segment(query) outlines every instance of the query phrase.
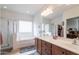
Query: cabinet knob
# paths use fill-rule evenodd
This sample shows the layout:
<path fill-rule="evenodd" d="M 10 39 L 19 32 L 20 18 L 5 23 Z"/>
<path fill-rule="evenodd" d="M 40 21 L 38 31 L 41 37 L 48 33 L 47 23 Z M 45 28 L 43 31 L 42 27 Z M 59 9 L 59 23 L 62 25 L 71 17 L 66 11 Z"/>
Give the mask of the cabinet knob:
<path fill-rule="evenodd" d="M 62 54 L 65 54 L 65 52 L 62 52 Z"/>

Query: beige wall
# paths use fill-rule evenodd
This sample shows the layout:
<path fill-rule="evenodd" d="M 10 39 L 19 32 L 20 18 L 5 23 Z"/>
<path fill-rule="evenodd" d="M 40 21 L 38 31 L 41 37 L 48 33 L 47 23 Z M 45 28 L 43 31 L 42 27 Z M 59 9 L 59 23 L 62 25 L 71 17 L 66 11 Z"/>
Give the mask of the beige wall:
<path fill-rule="evenodd" d="M 71 8 L 65 11 L 64 14 L 64 19 L 66 19 L 79 16 L 79 6 L 78 6 Z"/>

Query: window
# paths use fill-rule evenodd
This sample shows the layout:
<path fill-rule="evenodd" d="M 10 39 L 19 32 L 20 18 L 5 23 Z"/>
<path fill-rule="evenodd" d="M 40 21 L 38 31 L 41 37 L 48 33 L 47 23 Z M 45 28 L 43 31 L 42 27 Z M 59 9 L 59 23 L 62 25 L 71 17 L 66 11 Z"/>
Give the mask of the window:
<path fill-rule="evenodd" d="M 32 30 L 32 22 L 30 21 L 19 21 L 19 32 L 30 32 L 31 34 Z"/>
<path fill-rule="evenodd" d="M 44 31 L 44 24 L 42 24 L 42 31 Z"/>
<path fill-rule="evenodd" d="M 45 24 L 45 32 L 49 32 L 49 24 Z"/>

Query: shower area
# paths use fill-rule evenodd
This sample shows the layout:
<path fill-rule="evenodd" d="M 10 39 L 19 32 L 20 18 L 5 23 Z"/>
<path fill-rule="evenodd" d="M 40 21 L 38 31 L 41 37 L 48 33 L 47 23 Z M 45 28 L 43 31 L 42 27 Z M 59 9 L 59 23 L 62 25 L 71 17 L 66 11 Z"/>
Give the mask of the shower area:
<path fill-rule="evenodd" d="M 0 54 L 3 55 L 1 54 L 6 54 L 12 50 L 13 48 L 13 34 L 14 30 L 13 27 L 14 29 L 13 22 L 12 20 L 2 19 L 1 18 L 0 27 L 0 43 L 1 41 L 0 46 Z"/>

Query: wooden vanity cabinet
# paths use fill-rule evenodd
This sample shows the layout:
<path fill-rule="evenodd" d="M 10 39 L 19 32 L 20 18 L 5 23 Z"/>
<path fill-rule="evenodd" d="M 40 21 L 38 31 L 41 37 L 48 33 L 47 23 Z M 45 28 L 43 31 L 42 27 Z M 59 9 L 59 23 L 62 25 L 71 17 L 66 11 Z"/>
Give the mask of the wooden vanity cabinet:
<path fill-rule="evenodd" d="M 45 41 L 37 38 L 36 37 L 35 42 L 36 48 L 38 53 L 42 55 L 77 55 L 77 54 L 65 49 L 58 46 Z"/>

